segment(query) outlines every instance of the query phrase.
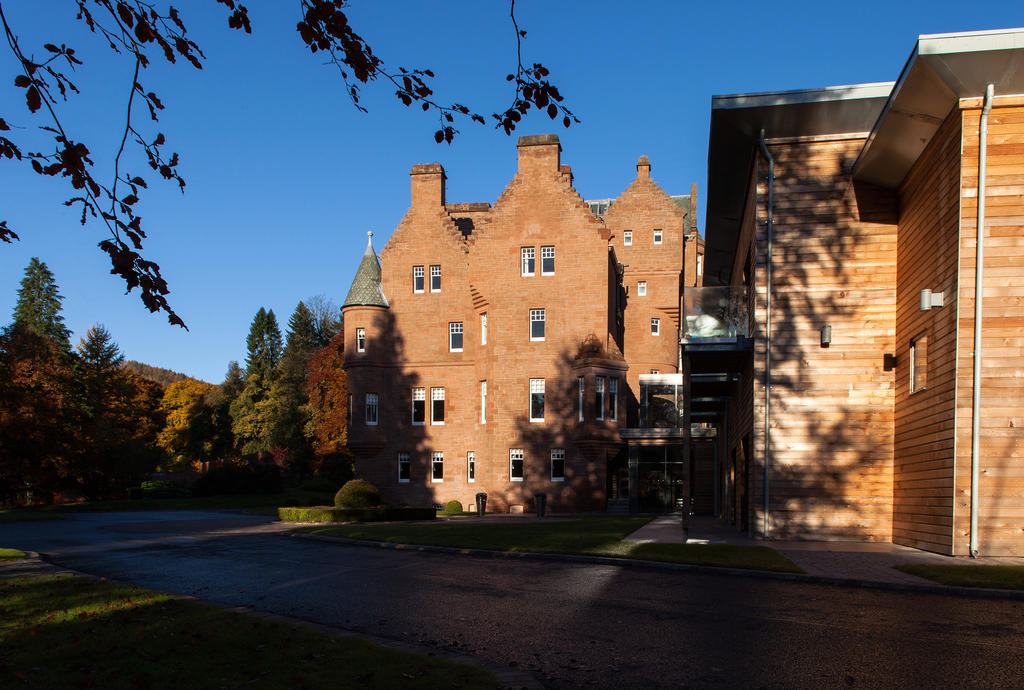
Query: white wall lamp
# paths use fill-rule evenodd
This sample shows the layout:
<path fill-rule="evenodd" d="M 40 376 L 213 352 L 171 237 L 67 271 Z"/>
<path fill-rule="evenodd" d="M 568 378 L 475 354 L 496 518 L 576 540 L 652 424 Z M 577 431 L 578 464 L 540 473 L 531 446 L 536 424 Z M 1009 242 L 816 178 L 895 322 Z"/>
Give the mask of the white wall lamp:
<path fill-rule="evenodd" d="M 944 293 L 940 291 L 938 292 L 933 292 L 927 288 L 920 291 L 920 311 L 928 311 L 935 307 L 944 307 Z"/>

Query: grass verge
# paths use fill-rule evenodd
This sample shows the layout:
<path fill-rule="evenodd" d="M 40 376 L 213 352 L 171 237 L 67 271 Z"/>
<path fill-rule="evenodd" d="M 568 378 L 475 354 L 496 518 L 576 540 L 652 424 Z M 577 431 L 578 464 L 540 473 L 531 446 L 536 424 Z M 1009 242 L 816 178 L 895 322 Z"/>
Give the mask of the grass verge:
<path fill-rule="evenodd" d="M 323 632 L 236 613 L 150 591 L 68 575 L 51 575 L 0 580 L 0 663 L 3 673 L 30 687 L 134 687 L 175 689 L 183 687 L 349 687 L 364 686 L 393 688 L 496 687 L 496 678 L 486 671 L 422 655 L 398 651 L 365 642 L 341 638 Z"/>
<path fill-rule="evenodd" d="M 928 579 L 941 584 L 950 586 L 990 588 L 1013 590 L 1024 590 L 1024 566 L 978 565 L 953 565 L 907 564 L 894 566 L 900 571 Z"/>
<path fill-rule="evenodd" d="M 16 560 L 20 560 L 25 558 L 25 552 L 11 548 L 0 548 L 0 562 Z"/>
<path fill-rule="evenodd" d="M 483 549 L 500 551 L 594 555 L 735 568 L 801 573 L 801 569 L 773 549 L 763 546 L 640 544 L 625 542 L 621 540 L 650 520 L 651 516 L 585 516 L 576 518 L 555 518 L 542 522 L 518 522 L 496 518 L 493 522 L 424 524 L 354 525 L 298 528 L 304 533 L 395 543 Z"/>

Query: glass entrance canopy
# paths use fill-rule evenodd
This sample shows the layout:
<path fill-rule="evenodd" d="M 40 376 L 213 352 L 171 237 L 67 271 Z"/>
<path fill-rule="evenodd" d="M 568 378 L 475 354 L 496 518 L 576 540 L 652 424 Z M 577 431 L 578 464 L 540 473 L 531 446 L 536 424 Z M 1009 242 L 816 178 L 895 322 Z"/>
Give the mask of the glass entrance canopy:
<path fill-rule="evenodd" d="M 684 428 L 683 374 L 641 374 L 639 378 L 640 390 L 640 428 L 660 428 L 667 429 Z"/>

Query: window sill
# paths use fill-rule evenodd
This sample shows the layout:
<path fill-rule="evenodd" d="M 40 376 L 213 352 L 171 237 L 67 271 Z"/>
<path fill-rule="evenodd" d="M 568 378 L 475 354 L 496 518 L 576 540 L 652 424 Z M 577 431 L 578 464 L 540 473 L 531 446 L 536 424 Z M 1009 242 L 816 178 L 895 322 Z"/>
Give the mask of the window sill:
<path fill-rule="evenodd" d="M 553 482 L 564 482 L 564 477 L 552 477 L 551 480 Z"/>
<path fill-rule="evenodd" d="M 424 422 L 420 421 L 421 422 L 413 421 L 412 424 L 412 426 L 424 426 L 425 424 Z"/>
<path fill-rule="evenodd" d="M 544 338 L 539 338 L 531 337 L 530 340 L 532 342 L 542 342 L 546 339 Z"/>
<path fill-rule="evenodd" d="M 553 276 L 556 274 L 553 272 L 542 272 L 541 276 Z"/>
<path fill-rule="evenodd" d="M 431 483 L 442 483 L 445 481 L 442 479 L 436 479 L 432 478 L 431 481 Z"/>
<path fill-rule="evenodd" d="M 530 418 L 530 423 L 544 423 L 545 419 L 543 418 L 538 418 L 540 419 L 534 418 Z"/>
<path fill-rule="evenodd" d="M 442 421 L 432 421 L 431 425 L 434 426 L 443 426 L 445 423 Z"/>
<path fill-rule="evenodd" d="M 475 483 L 475 479 L 471 478 L 467 480 L 467 483 Z"/>
<path fill-rule="evenodd" d="M 366 426 L 376 426 L 379 424 L 376 422 L 366 422 Z"/>
<path fill-rule="evenodd" d="M 463 348 L 453 349 L 450 348 L 449 352 L 454 353 L 461 353 L 463 352 Z"/>
<path fill-rule="evenodd" d="M 399 478 L 398 483 L 402 484 L 406 484 L 410 483 L 410 479 L 400 479 Z"/>
<path fill-rule="evenodd" d="M 516 478 L 517 477 L 514 477 L 510 478 L 511 483 L 512 482 L 522 482 L 524 478 L 520 477 Z"/>

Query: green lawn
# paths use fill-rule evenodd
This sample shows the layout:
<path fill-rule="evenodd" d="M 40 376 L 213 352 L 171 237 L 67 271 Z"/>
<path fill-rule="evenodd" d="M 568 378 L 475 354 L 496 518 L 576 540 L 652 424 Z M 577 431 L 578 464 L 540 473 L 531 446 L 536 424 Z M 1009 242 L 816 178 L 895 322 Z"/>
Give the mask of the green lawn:
<path fill-rule="evenodd" d="M 364 524 L 306 527 L 297 530 L 306 533 L 383 542 L 483 549 L 500 551 L 594 555 L 726 567 L 799 573 L 804 572 L 786 558 L 769 547 L 761 546 L 643 544 L 628 543 L 621 540 L 650 520 L 652 516 L 612 516 L 596 515 L 570 518 L 551 518 L 543 522 L 521 522 L 499 518 L 489 522 L 460 523 L 456 521 L 433 524 Z"/>
<path fill-rule="evenodd" d="M 974 587 L 1016 590 L 1024 590 L 1024 566 L 976 565 L 936 565 L 914 564 L 894 566 L 900 571 L 928 579 L 944 585 L 964 587 Z"/>
<path fill-rule="evenodd" d="M 146 590 L 67 575 L 14 578 L 0 583 L 0 677 L 19 687 L 187 688 L 191 687 L 338 688 L 366 686 L 384 688 L 476 688 L 497 686 L 496 678 L 486 671 L 426 656 L 397 651 L 365 642 L 336 637 L 327 633 L 232 612 Z"/>
<path fill-rule="evenodd" d="M 11 548 L 0 548 L 0 562 L 25 559 L 25 552 Z"/>
<path fill-rule="evenodd" d="M 0 520 L 29 520 L 59 518 L 61 513 L 116 511 L 178 510 L 193 509 L 243 509 L 249 512 L 276 514 L 278 507 L 289 506 L 332 505 L 333 493 L 314 492 L 297 489 L 287 489 L 280 494 L 249 494 L 180 498 L 151 498 L 88 502 L 5 510 L 0 510 Z"/>

